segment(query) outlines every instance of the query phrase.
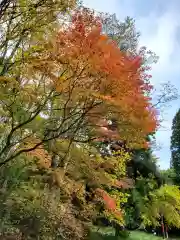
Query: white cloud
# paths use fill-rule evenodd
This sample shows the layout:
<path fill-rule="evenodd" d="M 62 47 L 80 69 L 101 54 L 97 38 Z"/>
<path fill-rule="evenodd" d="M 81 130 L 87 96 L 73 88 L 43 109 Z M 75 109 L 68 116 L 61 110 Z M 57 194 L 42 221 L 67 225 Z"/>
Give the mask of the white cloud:
<path fill-rule="evenodd" d="M 179 45 L 176 38 L 177 31 L 180 25 L 180 19 L 172 9 L 169 10 L 159 17 L 155 17 L 153 13 L 145 19 L 139 19 L 137 22 L 139 28 L 142 33 L 141 43 L 154 51 L 160 57 L 159 61 L 153 68 L 152 74 L 153 76 L 152 81 L 156 87 L 161 82 L 169 81 L 178 87 L 177 83 L 179 76 L 179 58 L 180 52 Z M 164 116 L 164 121 L 162 124 L 166 129 L 161 128 L 156 135 L 157 142 L 159 142 L 161 146 L 161 150 L 156 152 L 160 159 L 160 166 L 163 168 L 169 168 L 170 150 L 170 141 L 172 120 L 178 107 L 172 103 L 172 107 L 166 110 L 166 114 Z M 154 25 L 154 33 L 147 30 L 152 28 L 150 27 Z"/>
<path fill-rule="evenodd" d="M 119 7 L 119 1 L 117 0 L 110 0 L 112 1 L 108 0 L 83 0 L 85 6 L 91 8 L 95 9 L 97 11 L 102 12 L 106 12 L 113 13 L 113 15 L 116 11 L 117 13 L 117 7 Z"/>
<path fill-rule="evenodd" d="M 176 34 L 177 30 L 180 25 L 180 17 L 178 20 L 178 18 L 172 10 L 172 12 L 168 11 L 169 12 L 166 12 L 161 16 L 159 18 L 152 13 L 146 18 L 141 18 L 137 21 L 137 25 L 139 28 L 142 34 L 142 36 L 140 40 L 142 44 L 153 50 L 160 58 L 160 59 L 157 65 L 155 66 L 153 71 L 154 75 L 154 80 L 156 77 L 155 73 L 156 74 L 165 75 L 165 73 L 171 73 L 178 70 L 178 66 L 174 60 L 172 64 L 172 58 L 171 58 L 174 51 L 179 51 L 179 48 L 178 43 L 176 38 Z M 152 26 L 154 27 L 154 31 L 152 31 Z M 156 79 L 156 81 L 160 81 L 160 79 Z"/>

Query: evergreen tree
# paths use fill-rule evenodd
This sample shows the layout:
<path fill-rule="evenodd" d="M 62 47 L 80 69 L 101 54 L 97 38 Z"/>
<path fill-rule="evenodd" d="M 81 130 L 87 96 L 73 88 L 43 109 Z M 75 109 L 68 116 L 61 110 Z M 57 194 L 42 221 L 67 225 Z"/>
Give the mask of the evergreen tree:
<path fill-rule="evenodd" d="M 175 116 L 173 120 L 172 127 L 171 145 L 171 167 L 173 167 L 176 175 L 175 180 L 176 183 L 179 184 L 180 184 L 180 109 L 179 109 Z"/>

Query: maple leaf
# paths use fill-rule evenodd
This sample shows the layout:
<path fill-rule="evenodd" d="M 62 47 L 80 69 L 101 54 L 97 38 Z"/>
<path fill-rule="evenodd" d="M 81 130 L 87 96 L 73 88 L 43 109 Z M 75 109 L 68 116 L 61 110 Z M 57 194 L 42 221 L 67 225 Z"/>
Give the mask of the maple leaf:
<path fill-rule="evenodd" d="M 116 203 L 115 199 L 114 199 L 111 197 L 110 196 L 108 193 L 103 190 L 98 188 L 97 190 L 96 188 L 96 193 L 100 194 L 100 195 L 102 198 L 107 209 L 111 210 L 112 211 L 116 210 Z"/>

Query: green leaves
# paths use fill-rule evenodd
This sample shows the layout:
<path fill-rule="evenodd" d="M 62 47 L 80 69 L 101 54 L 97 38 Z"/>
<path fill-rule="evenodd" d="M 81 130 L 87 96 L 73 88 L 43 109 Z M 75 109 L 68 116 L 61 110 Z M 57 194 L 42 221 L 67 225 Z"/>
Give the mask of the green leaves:
<path fill-rule="evenodd" d="M 143 208 L 142 215 L 143 221 L 145 225 L 150 225 L 159 226 L 161 217 L 162 215 L 165 219 L 169 227 L 170 226 L 179 228 L 180 226 L 180 191 L 178 187 L 179 186 L 174 186 L 164 185 L 158 189 L 150 192 L 149 197 L 150 198 L 146 198 L 142 210 Z"/>
<path fill-rule="evenodd" d="M 171 167 L 173 167 L 176 175 L 174 181 L 175 179 L 175 183 L 180 184 L 180 111 L 179 109 L 175 116 L 173 120 L 172 128 L 171 145 Z"/>

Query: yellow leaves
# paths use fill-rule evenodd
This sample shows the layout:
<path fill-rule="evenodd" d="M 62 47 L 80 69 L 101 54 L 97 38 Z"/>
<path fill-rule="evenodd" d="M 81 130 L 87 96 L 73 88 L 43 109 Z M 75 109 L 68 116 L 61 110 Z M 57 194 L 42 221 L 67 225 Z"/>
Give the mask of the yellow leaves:
<path fill-rule="evenodd" d="M 38 165 L 43 168 L 47 168 L 46 169 L 50 168 L 51 164 L 51 157 L 48 153 L 43 147 L 44 146 L 39 146 L 39 147 L 32 151 L 28 153 L 30 156 L 35 157 L 38 159 Z"/>
<path fill-rule="evenodd" d="M 63 75 L 63 76 L 60 77 L 58 81 L 63 82 L 67 80 L 67 77 Z"/>
<path fill-rule="evenodd" d="M 1 91 L 1 95 L 0 97 L 3 97 L 4 94 L 4 96 L 7 95 L 6 97 L 7 99 L 9 94 L 11 95 L 20 89 L 20 85 L 18 81 L 16 81 L 16 79 L 12 77 L 2 76 L 0 76 L 0 81 Z"/>
<path fill-rule="evenodd" d="M 92 95 L 99 99 L 106 101 L 113 101 L 112 96 L 108 95 L 103 95 L 99 93 L 92 93 Z"/>
<path fill-rule="evenodd" d="M 112 156 L 108 158 L 107 157 L 107 161 L 111 161 L 109 162 L 114 163 L 114 170 L 116 171 L 117 175 L 117 176 L 121 176 L 121 177 L 125 176 L 126 172 L 126 166 L 127 162 L 131 159 L 131 154 L 122 149 L 121 150 L 114 152 Z"/>
<path fill-rule="evenodd" d="M 62 76 L 56 78 L 54 82 L 56 87 L 56 91 L 59 92 L 64 92 L 68 91 L 68 89 L 70 86 L 70 78 L 71 80 L 70 76 L 69 78 L 67 74 L 63 74 Z"/>
<path fill-rule="evenodd" d="M 168 204 L 170 204 L 175 205 L 173 206 L 180 210 L 180 191 L 178 186 L 172 185 L 164 185 L 164 186 L 160 188 L 160 189 L 156 191 L 157 197 L 158 197 L 165 201 L 166 200 L 168 200 Z"/>
<path fill-rule="evenodd" d="M 144 209 L 142 216 L 145 224 L 147 225 L 151 225 L 151 224 L 155 225 L 155 226 L 159 224 L 158 222 L 162 214 L 169 226 L 173 226 L 179 228 L 180 226 L 180 212 L 179 214 L 180 208 L 180 191 L 178 186 L 168 185 L 163 185 L 158 189 L 150 193 L 150 199 L 152 200 L 147 199 L 145 204 Z"/>
<path fill-rule="evenodd" d="M 51 164 L 51 157 L 47 151 L 45 150 L 43 145 L 41 143 L 39 146 L 39 144 L 41 141 L 37 139 L 33 138 L 28 138 L 22 145 L 21 148 L 20 146 L 21 150 L 25 149 L 26 150 L 31 149 L 33 150 L 31 150 L 27 152 L 27 156 L 29 156 L 38 160 L 37 162 L 39 166 L 39 167 L 47 169 L 50 168 Z M 32 148 L 36 148 L 34 149 Z"/>
<path fill-rule="evenodd" d="M 13 78 L 8 77 L 4 76 L 0 76 L 0 81 L 4 82 L 9 81 L 15 81 L 15 79 Z"/>
<path fill-rule="evenodd" d="M 69 188 L 68 187 L 66 182 L 65 184 L 64 174 L 64 170 L 60 168 L 56 169 L 52 172 L 53 183 L 54 185 L 58 185 L 60 188 L 63 187 L 64 187 L 66 192 L 67 192 Z M 66 184 L 66 189 L 65 187 Z"/>

